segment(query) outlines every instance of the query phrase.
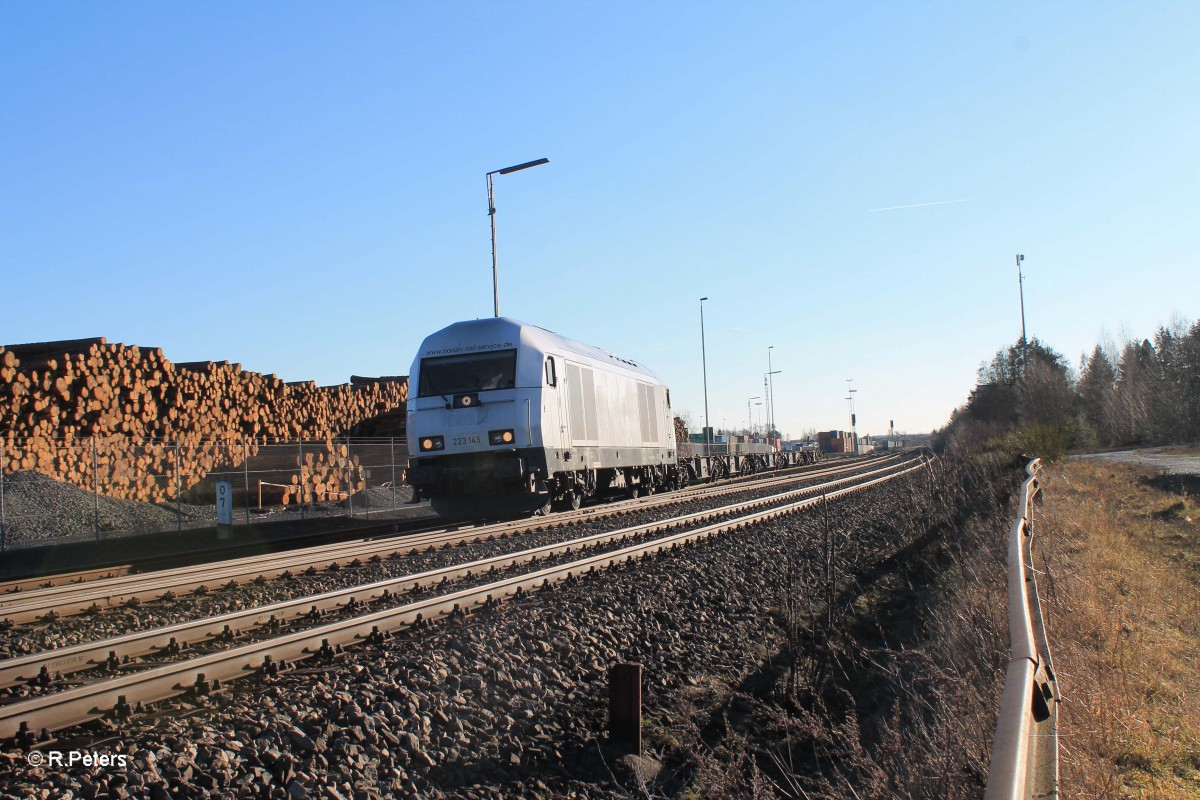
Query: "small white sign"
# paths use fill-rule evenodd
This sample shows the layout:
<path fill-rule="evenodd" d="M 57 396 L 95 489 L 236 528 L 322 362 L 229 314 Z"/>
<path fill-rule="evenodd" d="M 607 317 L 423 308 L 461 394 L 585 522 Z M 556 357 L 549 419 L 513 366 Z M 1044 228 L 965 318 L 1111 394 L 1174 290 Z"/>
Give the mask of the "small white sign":
<path fill-rule="evenodd" d="M 223 481 L 217 483 L 216 494 L 217 525 L 232 525 L 233 500 L 232 499 L 232 483 Z"/>

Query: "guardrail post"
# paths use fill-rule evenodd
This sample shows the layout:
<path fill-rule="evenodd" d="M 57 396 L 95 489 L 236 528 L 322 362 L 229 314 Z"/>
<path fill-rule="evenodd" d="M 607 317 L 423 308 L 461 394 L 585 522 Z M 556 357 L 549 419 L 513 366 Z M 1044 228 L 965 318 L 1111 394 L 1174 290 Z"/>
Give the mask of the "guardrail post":
<path fill-rule="evenodd" d="M 642 749 L 641 733 L 642 711 L 642 674 L 643 668 L 641 664 L 625 662 L 614 665 L 609 671 L 609 733 L 612 741 L 625 743 L 634 754 L 641 755 Z"/>

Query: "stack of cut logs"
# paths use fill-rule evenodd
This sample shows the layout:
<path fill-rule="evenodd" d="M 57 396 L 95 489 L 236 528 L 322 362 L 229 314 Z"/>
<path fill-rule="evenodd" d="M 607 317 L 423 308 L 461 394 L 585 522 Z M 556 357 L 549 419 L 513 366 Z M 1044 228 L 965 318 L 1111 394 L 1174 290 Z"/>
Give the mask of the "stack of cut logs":
<path fill-rule="evenodd" d="M 346 445 L 327 441 L 325 452 L 306 452 L 299 464 L 299 473 L 291 476 L 292 486 L 285 488 L 281 498 L 282 504 L 336 501 L 346 498 L 348 493 L 363 491 L 366 482 L 362 480 L 358 456 L 351 456 Z"/>
<path fill-rule="evenodd" d="M 4 445 L 3 469 L 7 474 L 30 469 L 89 489 L 98 484 L 102 494 L 150 502 L 168 502 L 216 468 L 239 466 L 245 458 L 254 456 L 262 445 L 287 440 L 325 440 L 325 452 L 296 459 L 298 472 L 292 476 L 293 500 L 319 500 L 362 487 L 342 484 L 359 471 L 348 467 L 346 446 L 335 444 L 331 438 L 367 419 L 403 408 L 408 396 L 406 378 L 321 387 L 312 382 L 285 383 L 275 376 L 243 371 L 240 364 L 221 362 L 171 363 L 159 349 L 108 343 L 102 338 L 0 346 L 0 445 Z"/>
<path fill-rule="evenodd" d="M 691 457 L 692 451 L 689 436 L 688 425 L 679 417 L 674 417 L 674 423 L 677 451 L 681 457 Z"/>

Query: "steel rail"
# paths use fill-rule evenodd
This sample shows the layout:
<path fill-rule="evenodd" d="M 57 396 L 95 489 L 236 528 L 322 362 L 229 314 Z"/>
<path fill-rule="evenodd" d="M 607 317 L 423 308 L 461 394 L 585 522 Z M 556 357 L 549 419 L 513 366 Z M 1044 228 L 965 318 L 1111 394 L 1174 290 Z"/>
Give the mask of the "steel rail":
<path fill-rule="evenodd" d="M 55 731 L 81 724 L 133 703 L 150 703 L 191 690 L 203 693 L 214 683 L 249 676 L 283 662 L 290 662 L 366 640 L 377 641 L 383 632 L 458 613 L 585 573 L 802 510 L 823 501 L 847 495 L 896 478 L 922 467 L 920 462 L 898 472 L 782 506 L 569 562 L 435 597 L 290 634 L 25 701 L 0 708 L 0 738 L 13 738 L 25 731 Z"/>
<path fill-rule="evenodd" d="M 1058 755 L 1057 726 L 1059 694 L 1042 616 L 1032 560 L 1033 502 L 1039 491 L 1040 459 L 1033 459 L 1026 467 L 1027 479 L 1022 485 L 1018 501 L 1018 517 L 1011 527 L 1008 544 L 1008 610 L 1010 629 L 1010 653 L 984 798 L 988 800 L 1024 800 L 1030 798 L 1054 798 L 1058 796 Z"/>
<path fill-rule="evenodd" d="M 31 590 L 51 588 L 68 584 L 75 584 L 129 574 L 133 565 L 124 564 L 63 573 L 56 573 L 40 576 L 10 580 L 0 583 L 0 598 L 10 595 L 19 594 Z"/>
<path fill-rule="evenodd" d="M 313 613 L 321 614 L 360 601 L 372 602 L 390 594 L 418 588 L 563 553 L 689 525 L 791 499 L 826 491 L 834 487 L 883 473 L 903 465 L 890 465 L 872 471 L 741 503 L 586 536 L 473 561 L 246 609 L 90 642 L 35 653 L 0 661 L 0 689 L 31 681 L 44 674 L 48 680 L 56 673 L 68 674 L 88 669 L 117 657 L 138 657 L 172 651 L 239 635 L 244 628 L 277 624 Z"/>
<path fill-rule="evenodd" d="M 333 565 L 435 548 L 482 541 L 549 527 L 562 527 L 577 522 L 675 504 L 692 498 L 673 493 L 656 498 L 637 499 L 580 512 L 471 527 L 442 528 L 403 537 L 359 540 L 296 550 L 265 556 L 251 556 L 210 564 L 201 564 L 80 584 L 52 587 L 0 598 L 0 617 L 14 624 L 38 621 L 52 611 L 61 616 L 84 613 L 95 608 L 116 607 L 134 599 L 143 600 L 150 594 L 160 597 L 168 593 L 194 592 L 201 586 L 212 589 L 234 582 L 272 578 L 289 572 L 328 568 Z M 708 489 L 707 495 L 720 495 L 849 472 L 892 461 L 895 457 L 785 476 L 774 476 L 762 481 L 727 485 L 716 491 Z"/>

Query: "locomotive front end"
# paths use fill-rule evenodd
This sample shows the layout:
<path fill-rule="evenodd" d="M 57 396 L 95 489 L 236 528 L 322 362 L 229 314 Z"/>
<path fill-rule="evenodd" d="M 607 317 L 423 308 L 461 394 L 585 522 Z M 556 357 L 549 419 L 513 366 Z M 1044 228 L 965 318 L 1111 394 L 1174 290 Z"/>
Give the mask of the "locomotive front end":
<path fill-rule="evenodd" d="M 520 327 L 503 318 L 455 324 L 426 338 L 410 371 L 410 385 L 417 389 L 409 401 L 407 420 L 411 483 L 430 499 L 435 510 L 446 516 L 478 516 L 499 513 L 524 513 L 545 504 L 531 475 L 536 456 L 532 390 L 521 378 Z M 541 358 L 535 355 L 536 370 Z"/>

